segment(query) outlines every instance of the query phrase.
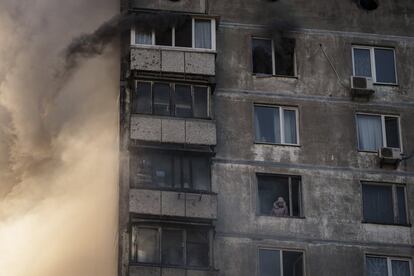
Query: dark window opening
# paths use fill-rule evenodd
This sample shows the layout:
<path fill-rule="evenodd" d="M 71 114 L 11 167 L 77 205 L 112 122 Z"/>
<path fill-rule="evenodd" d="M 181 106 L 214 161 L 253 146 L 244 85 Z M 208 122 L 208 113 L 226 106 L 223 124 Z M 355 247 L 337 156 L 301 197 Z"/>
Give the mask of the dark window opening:
<path fill-rule="evenodd" d="M 362 185 L 363 216 L 365 222 L 389 224 L 407 224 L 408 222 L 407 218 L 405 194 L 405 187 L 396 185 L 376 184 L 366 183 Z"/>
<path fill-rule="evenodd" d="M 156 30 L 155 33 L 155 43 L 156 45 L 167 46 L 172 46 L 172 29 L 170 28 L 166 28 L 168 29 L 164 29 Z"/>
<path fill-rule="evenodd" d="M 176 154 L 165 152 L 153 152 L 151 153 L 142 153 L 132 156 L 130 161 L 131 183 L 132 187 L 165 188 L 184 189 L 206 191 L 210 191 L 210 157 L 206 156 L 181 154 Z"/>
<path fill-rule="evenodd" d="M 258 74 L 264 74 L 273 75 L 273 69 L 272 46 L 272 41 L 267 39 L 252 39 L 252 45 L 253 67 L 253 73 Z"/>
<path fill-rule="evenodd" d="M 138 113 L 151 114 L 152 112 L 152 104 L 151 87 L 151 83 L 147 82 L 138 82 L 135 91 L 135 96 L 133 97 L 133 101 L 132 112 L 134 113 Z"/>
<path fill-rule="evenodd" d="M 378 8 L 378 4 L 377 0 L 359 0 L 359 3 L 361 7 L 367 10 L 374 10 Z"/>
<path fill-rule="evenodd" d="M 260 276 L 304 276 L 303 253 L 296 251 L 292 251 L 265 249 L 259 249 L 259 264 Z"/>
<path fill-rule="evenodd" d="M 176 26 L 175 31 L 175 46 L 182 47 L 192 47 L 192 19 L 191 17 L 187 17 L 180 25 Z"/>
<path fill-rule="evenodd" d="M 168 84 L 160 83 L 154 83 L 153 88 L 153 98 L 154 114 L 159 115 L 170 115 L 170 87 Z"/>
<path fill-rule="evenodd" d="M 295 40 L 290 38 L 281 38 L 281 45 L 275 45 L 275 74 L 283 76 L 295 76 L 295 70 L 294 66 L 295 62 Z"/>
<path fill-rule="evenodd" d="M 183 117 L 193 117 L 192 104 L 191 85 L 177 85 L 179 84 L 175 85 L 175 112 L 176 116 Z"/>
<path fill-rule="evenodd" d="M 399 148 L 400 148 L 399 126 L 399 121 L 397 117 L 389 117 L 385 116 L 384 121 L 385 119 L 385 124 L 386 142 L 388 147 Z"/>
<path fill-rule="evenodd" d="M 162 234 L 162 255 L 161 259 L 163 264 L 174 265 L 184 265 L 183 246 L 184 238 L 183 234 L 183 230 L 169 229 L 163 229 Z"/>
<path fill-rule="evenodd" d="M 300 177 L 293 176 L 265 175 L 258 175 L 258 209 L 259 215 L 275 216 L 280 217 L 301 217 L 301 196 Z"/>

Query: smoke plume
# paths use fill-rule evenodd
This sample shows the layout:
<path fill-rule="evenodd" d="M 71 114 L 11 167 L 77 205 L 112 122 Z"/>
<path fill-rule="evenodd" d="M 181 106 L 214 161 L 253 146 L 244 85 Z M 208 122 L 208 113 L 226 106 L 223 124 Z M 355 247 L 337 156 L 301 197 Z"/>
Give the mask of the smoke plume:
<path fill-rule="evenodd" d="M 0 274 L 7 276 L 116 276 L 117 245 L 118 163 L 117 159 L 118 107 L 117 99 L 119 82 L 119 51 L 116 37 L 117 23 L 113 29 L 110 21 L 101 26 L 102 22 L 114 16 L 120 8 L 117 0 L 78 0 L 64 1 L 42 0 L 1 0 L 0 6 Z"/>

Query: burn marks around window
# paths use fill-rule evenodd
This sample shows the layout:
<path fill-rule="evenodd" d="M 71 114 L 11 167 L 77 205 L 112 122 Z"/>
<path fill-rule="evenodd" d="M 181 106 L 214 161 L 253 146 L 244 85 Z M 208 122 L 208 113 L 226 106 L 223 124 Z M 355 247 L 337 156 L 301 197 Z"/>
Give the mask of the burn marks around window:
<path fill-rule="evenodd" d="M 368 11 L 372 11 L 377 9 L 379 5 L 379 0 L 354 0 L 358 5 L 360 8 Z"/>

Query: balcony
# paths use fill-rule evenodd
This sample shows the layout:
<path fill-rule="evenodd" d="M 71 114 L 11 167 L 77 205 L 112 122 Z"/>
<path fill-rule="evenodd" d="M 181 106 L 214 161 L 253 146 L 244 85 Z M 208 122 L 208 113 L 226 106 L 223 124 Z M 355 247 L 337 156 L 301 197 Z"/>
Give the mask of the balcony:
<path fill-rule="evenodd" d="M 145 266 L 134 266 L 129 266 L 129 275 L 132 276 L 217 276 L 219 271 L 213 270 L 197 270 L 193 269 L 175 268 L 165 268 Z"/>
<path fill-rule="evenodd" d="M 195 193 L 187 192 L 165 191 L 156 190 L 134 189 L 130 190 L 129 206 L 130 212 L 135 213 L 151 215 L 156 215 L 175 216 L 193 218 L 217 219 L 217 195 L 210 193 Z"/>
<path fill-rule="evenodd" d="M 159 0 L 130 0 L 130 9 L 143 9 L 162 10 L 175 11 L 193 13 L 206 13 L 206 1 L 204 0 L 197 1 L 189 0 L 183 0 L 176 2 L 177 1 Z"/>
<path fill-rule="evenodd" d="M 180 48 L 153 47 L 149 46 L 132 45 L 131 48 L 131 70 L 158 72 L 168 73 L 187 74 L 211 76 L 215 76 L 215 52 L 211 50 L 204 50 Z"/>
<path fill-rule="evenodd" d="M 130 137 L 132 139 L 148 142 L 156 142 L 201 145 L 210 145 L 208 146 L 216 145 L 216 126 L 214 121 L 210 120 L 182 118 L 177 118 L 158 116 L 131 114 Z"/>

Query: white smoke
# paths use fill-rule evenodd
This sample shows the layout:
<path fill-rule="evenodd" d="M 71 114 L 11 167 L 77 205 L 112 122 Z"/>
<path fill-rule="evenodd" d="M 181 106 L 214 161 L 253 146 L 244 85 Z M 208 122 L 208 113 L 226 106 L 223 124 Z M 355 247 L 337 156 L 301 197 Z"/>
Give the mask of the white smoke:
<path fill-rule="evenodd" d="M 119 11 L 118 0 L 76 0 L 64 1 L 42 0 L 0 0 L 0 275 L 9 276 L 116 276 L 117 245 L 118 167 L 117 155 L 118 111 L 117 96 L 119 92 L 119 56 L 116 43 L 110 43 L 101 54 L 80 60 L 64 81 L 55 74 L 64 68 L 63 50 L 79 35 L 93 31 Z"/>

